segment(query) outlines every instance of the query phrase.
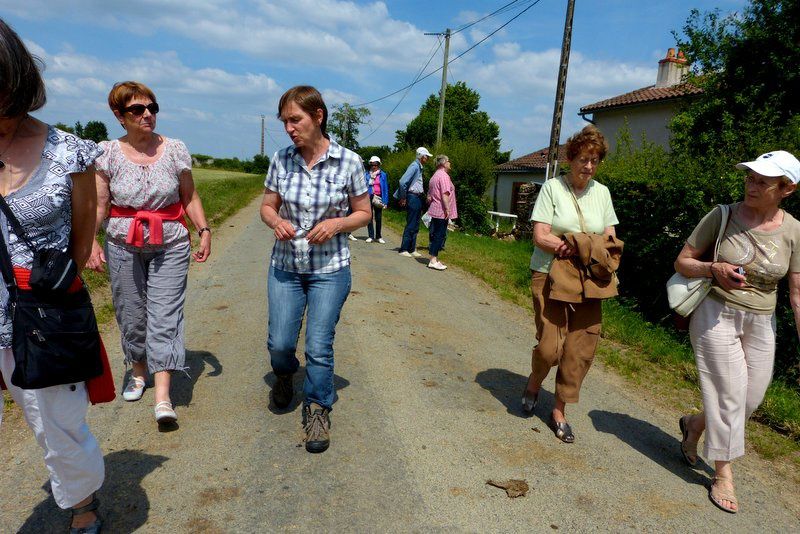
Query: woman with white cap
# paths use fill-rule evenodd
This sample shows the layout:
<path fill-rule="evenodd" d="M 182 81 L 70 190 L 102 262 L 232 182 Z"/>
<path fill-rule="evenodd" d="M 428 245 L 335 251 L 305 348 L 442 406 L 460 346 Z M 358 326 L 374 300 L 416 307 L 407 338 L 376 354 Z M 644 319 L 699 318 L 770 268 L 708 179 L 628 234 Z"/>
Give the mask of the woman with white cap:
<path fill-rule="evenodd" d="M 365 179 L 367 184 L 371 207 L 372 207 L 372 217 L 368 225 L 368 237 L 366 241 L 368 243 L 375 241 L 381 244 L 385 244 L 385 240 L 382 237 L 382 212 L 384 208 L 388 206 L 389 197 L 388 194 L 388 183 L 387 174 L 380 168 L 381 160 L 378 156 L 373 155 L 369 160 L 369 170 L 365 172 Z"/>
<path fill-rule="evenodd" d="M 704 456 L 715 463 L 715 474 L 708 492 L 709 498 L 719 509 L 735 514 L 739 508 L 734 491 L 731 461 L 744 455 L 745 422 L 760 404 L 771 380 L 775 351 L 776 318 L 775 313 L 778 281 L 788 274 L 791 306 L 794 311 L 796 327 L 800 336 L 800 222 L 780 208 L 780 202 L 794 192 L 800 179 L 800 161 L 787 151 L 776 151 L 761 155 L 756 160 L 735 165 L 738 169 L 747 170 L 744 201 L 730 205 L 730 213 L 715 262 L 710 260 L 721 223 L 721 210 L 717 207 L 703 218 L 687 240 L 675 263 L 675 270 L 687 277 L 712 277 L 712 290 L 691 316 L 690 335 L 699 373 L 704 409 L 702 413 L 680 417 L 679 424 L 682 434 L 681 451 L 685 460 L 693 467 L 697 462 L 697 446 L 702 432 L 706 433 Z"/>

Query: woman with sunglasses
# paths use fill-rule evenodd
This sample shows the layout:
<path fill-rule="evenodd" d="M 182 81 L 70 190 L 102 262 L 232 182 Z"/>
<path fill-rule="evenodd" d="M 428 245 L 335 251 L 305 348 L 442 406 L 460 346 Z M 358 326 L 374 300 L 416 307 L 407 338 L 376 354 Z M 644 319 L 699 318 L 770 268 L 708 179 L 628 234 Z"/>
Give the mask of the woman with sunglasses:
<path fill-rule="evenodd" d="M 721 209 L 715 208 L 702 219 L 687 240 L 675 263 L 675 270 L 687 277 L 709 277 L 713 279 L 711 292 L 691 315 L 690 336 L 698 368 L 704 408 L 702 413 L 680 417 L 679 424 L 682 435 L 681 452 L 687 463 L 694 468 L 698 461 L 697 445 L 702 433 L 706 433 L 703 455 L 716 465 L 708 496 L 714 505 L 729 513 L 736 513 L 739 509 L 734 490 L 731 461 L 745 454 L 745 422 L 760 404 L 771 380 L 774 361 L 776 324 L 775 313 L 778 281 L 788 275 L 791 302 L 797 330 L 800 336 L 800 222 L 780 208 L 781 201 L 794 193 L 800 180 L 800 161 L 787 151 L 776 151 L 761 155 L 756 160 L 735 165 L 738 169 L 747 170 L 744 200 L 732 205 L 716 260 L 712 262 L 714 245 L 722 222 Z"/>
<path fill-rule="evenodd" d="M 200 244 L 193 256 L 198 263 L 206 261 L 210 253 L 211 233 L 192 178 L 190 154 L 182 141 L 165 137 L 155 132 L 158 104 L 154 94 L 146 85 L 133 81 L 116 83 L 108 96 L 109 107 L 127 134 L 119 139 L 100 143 L 105 153 L 97 161 L 96 179 L 98 199 L 96 230 L 105 227 L 106 239 L 105 250 L 95 238 L 88 267 L 102 272 L 104 263 L 108 262 L 113 301 L 121 335 L 121 343 L 126 362 L 133 366 L 122 397 L 129 402 L 141 399 L 146 386 L 148 373 L 153 375 L 155 388 L 155 419 L 158 424 L 176 423 L 177 419 L 170 397 L 170 380 L 172 371 L 185 370 L 184 319 L 183 313 L 191 251 L 191 242 L 184 216 L 188 217 L 198 232 Z"/>

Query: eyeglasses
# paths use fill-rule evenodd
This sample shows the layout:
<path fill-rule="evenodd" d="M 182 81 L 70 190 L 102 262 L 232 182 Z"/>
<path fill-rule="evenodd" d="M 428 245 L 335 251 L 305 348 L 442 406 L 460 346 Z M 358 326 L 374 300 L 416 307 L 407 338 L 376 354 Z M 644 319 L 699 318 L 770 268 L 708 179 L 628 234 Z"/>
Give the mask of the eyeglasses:
<path fill-rule="evenodd" d="M 154 102 L 147 105 L 139 104 L 134 104 L 127 107 L 123 108 L 123 112 L 128 112 L 135 116 L 140 116 L 144 114 L 145 110 L 149 111 L 153 116 L 159 112 L 159 105 Z"/>
<path fill-rule="evenodd" d="M 762 177 L 756 175 L 752 173 L 748 173 L 745 178 L 746 184 L 752 185 L 760 189 L 763 189 L 775 186 L 776 187 L 779 185 L 780 181 L 767 180 Z"/>
<path fill-rule="evenodd" d="M 578 163 L 582 166 L 587 165 L 585 164 L 590 163 L 595 167 L 599 164 L 600 161 L 599 157 L 593 157 L 589 158 L 580 156 L 578 159 Z"/>

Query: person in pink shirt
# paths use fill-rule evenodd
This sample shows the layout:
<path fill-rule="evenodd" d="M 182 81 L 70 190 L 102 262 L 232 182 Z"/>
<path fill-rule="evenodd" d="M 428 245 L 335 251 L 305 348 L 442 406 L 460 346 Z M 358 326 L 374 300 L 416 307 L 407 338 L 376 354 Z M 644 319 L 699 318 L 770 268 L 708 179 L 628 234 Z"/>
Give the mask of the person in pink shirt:
<path fill-rule="evenodd" d="M 443 247 L 447 231 L 448 221 L 458 217 L 454 186 L 449 174 L 451 163 L 447 155 L 437 155 L 436 160 L 436 170 L 429 183 L 428 201 L 429 205 L 428 213 L 431 218 L 429 229 L 429 246 L 430 260 L 427 268 L 443 271 L 448 267 L 439 261 L 438 256 Z"/>

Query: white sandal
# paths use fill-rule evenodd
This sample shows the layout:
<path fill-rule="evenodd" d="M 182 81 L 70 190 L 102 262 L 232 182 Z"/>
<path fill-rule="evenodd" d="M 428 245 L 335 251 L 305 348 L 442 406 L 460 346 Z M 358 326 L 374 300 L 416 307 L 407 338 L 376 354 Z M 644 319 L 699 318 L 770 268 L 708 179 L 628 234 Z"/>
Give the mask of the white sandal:
<path fill-rule="evenodd" d="M 144 379 L 132 375 L 123 392 L 122 396 L 125 401 L 136 401 L 140 400 L 146 387 L 146 383 Z"/>
<path fill-rule="evenodd" d="M 154 409 L 156 422 L 160 424 L 169 423 L 175 423 L 177 420 L 177 415 L 173 408 L 171 401 L 161 401 L 156 404 Z"/>

